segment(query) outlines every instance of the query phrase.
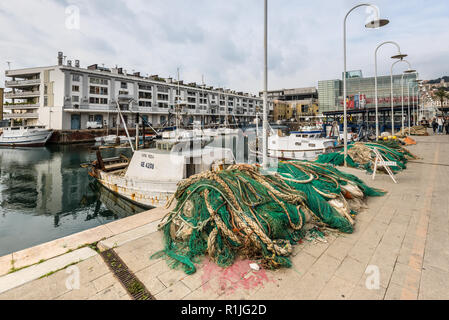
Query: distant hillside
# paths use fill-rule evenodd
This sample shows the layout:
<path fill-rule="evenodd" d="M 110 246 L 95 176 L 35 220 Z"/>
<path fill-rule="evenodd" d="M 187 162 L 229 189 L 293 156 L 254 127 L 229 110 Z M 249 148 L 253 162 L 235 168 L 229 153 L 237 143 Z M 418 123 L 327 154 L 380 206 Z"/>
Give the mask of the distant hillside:
<path fill-rule="evenodd" d="M 435 84 L 440 83 L 442 79 L 446 82 L 449 82 L 449 76 L 444 76 L 444 77 L 433 80 L 431 80 L 427 83 L 431 84 Z"/>

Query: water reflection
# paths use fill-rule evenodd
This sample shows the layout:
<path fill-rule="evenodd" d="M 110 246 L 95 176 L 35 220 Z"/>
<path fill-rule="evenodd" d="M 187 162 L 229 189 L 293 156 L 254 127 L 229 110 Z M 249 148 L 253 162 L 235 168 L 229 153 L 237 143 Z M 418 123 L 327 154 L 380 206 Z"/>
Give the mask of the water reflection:
<path fill-rule="evenodd" d="M 0 148 L 0 256 L 85 230 L 144 211 L 145 210 L 119 197 L 97 184 L 87 173 L 87 169 L 81 168 L 81 164 L 91 162 L 96 159 L 95 152 L 87 145 L 74 145 L 70 146 L 52 146 L 41 148 L 30 148 L 12 149 Z M 248 151 L 242 147 L 243 136 L 240 132 L 237 140 L 233 137 L 216 138 L 212 145 L 218 147 L 227 147 L 234 151 L 245 150 L 243 158 L 248 159 Z M 101 151 L 104 158 L 114 157 L 122 153 L 127 157 L 131 157 L 131 151 L 127 149 L 106 149 Z M 255 135 L 255 127 L 244 133 L 253 139 Z M 238 145 L 232 146 L 236 140 Z"/>
<path fill-rule="evenodd" d="M 117 200 L 116 196 L 103 188 L 99 188 L 87 174 L 87 169 L 80 168 L 80 164 L 90 162 L 95 159 L 95 152 L 85 145 L 53 146 L 41 148 L 0 149 L 0 256 L 91 228 L 144 211 L 133 205 L 125 205 L 123 199 Z M 111 149 L 103 151 L 104 157 L 112 157 L 123 153 L 129 157 L 130 151 Z"/>

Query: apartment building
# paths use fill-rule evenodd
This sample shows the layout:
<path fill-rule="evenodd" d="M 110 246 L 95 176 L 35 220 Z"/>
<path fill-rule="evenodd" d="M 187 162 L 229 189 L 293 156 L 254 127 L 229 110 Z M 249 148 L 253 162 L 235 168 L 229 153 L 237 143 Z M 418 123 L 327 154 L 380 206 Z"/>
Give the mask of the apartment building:
<path fill-rule="evenodd" d="M 268 100 L 270 101 L 270 108 L 273 110 L 272 115 L 272 120 L 276 121 L 281 120 L 289 120 L 293 118 L 297 120 L 297 121 L 317 114 L 318 96 L 318 90 L 314 87 L 303 88 L 285 89 L 269 91 L 267 93 Z M 263 97 L 263 92 L 259 92 L 259 96 Z"/>
<path fill-rule="evenodd" d="M 58 64 L 54 66 L 22 69 L 6 71 L 6 88 L 11 90 L 4 95 L 8 102 L 4 107 L 11 112 L 4 114 L 6 118 L 25 125 L 41 124 L 56 130 L 75 130 L 86 129 L 87 122 L 95 121 L 111 128 L 120 124 L 117 108 L 120 107 L 128 126 L 135 126 L 138 114 L 152 125 L 174 124 L 177 105 L 186 122 L 200 121 L 205 124 L 223 123 L 228 116 L 230 121 L 243 122 L 253 121 L 257 109 L 262 107 L 262 100 L 254 95 L 192 83 L 186 84 L 182 81 L 176 81 L 170 78 L 162 78 L 156 75 L 145 77 L 138 72 L 130 74 L 121 68 L 104 68 L 95 64 L 82 69 L 78 60 L 64 62 L 63 53 L 58 54 Z"/>

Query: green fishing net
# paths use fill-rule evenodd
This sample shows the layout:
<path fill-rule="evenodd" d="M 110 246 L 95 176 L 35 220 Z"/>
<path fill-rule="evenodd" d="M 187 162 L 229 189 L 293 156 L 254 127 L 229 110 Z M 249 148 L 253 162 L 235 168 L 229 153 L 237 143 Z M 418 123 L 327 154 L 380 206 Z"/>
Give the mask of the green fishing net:
<path fill-rule="evenodd" d="M 152 257 L 164 257 L 173 268 L 181 268 L 188 274 L 194 273 L 200 257 L 207 255 L 220 266 L 225 267 L 232 265 L 237 256 L 260 260 L 262 265 L 268 268 L 291 267 L 291 260 L 292 246 L 305 237 L 308 231 L 313 230 L 317 235 L 320 227 L 328 227 L 346 233 L 352 233 L 354 229 L 352 216 L 357 213 L 348 206 L 356 198 L 361 200 L 368 196 L 382 196 L 384 192 L 369 187 L 356 177 L 342 172 L 330 165 L 324 165 L 306 161 L 280 162 L 277 169 L 263 172 L 258 167 L 249 165 L 236 165 L 222 171 L 213 171 L 202 173 L 180 182 L 172 200 L 176 202 L 176 207 L 164 219 L 161 227 L 164 232 L 165 248 Z"/>

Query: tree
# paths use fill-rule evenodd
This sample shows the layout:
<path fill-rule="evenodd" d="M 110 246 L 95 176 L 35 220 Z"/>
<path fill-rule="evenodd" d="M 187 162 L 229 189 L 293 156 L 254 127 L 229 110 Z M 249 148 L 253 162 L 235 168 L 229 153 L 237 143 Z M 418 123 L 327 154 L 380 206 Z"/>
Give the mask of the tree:
<path fill-rule="evenodd" d="M 441 108 L 443 108 L 443 104 L 446 99 L 449 99 L 449 94 L 442 88 L 440 88 L 436 93 L 435 91 L 435 96 L 440 100 L 441 104 Z"/>

